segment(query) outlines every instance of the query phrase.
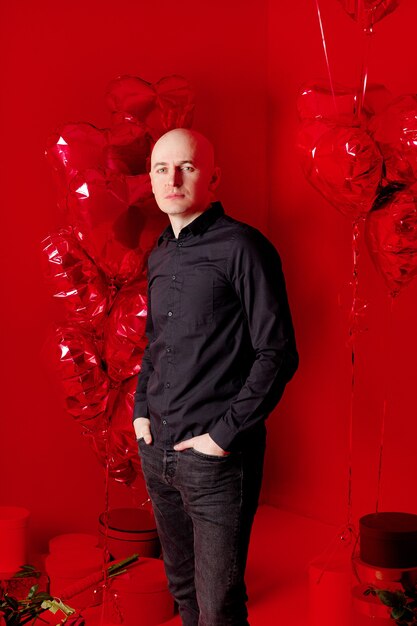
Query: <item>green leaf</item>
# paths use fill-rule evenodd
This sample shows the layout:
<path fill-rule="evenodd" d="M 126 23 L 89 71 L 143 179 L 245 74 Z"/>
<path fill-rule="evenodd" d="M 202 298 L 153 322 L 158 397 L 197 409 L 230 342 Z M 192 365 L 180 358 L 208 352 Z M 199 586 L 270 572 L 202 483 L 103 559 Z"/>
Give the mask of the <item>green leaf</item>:
<path fill-rule="evenodd" d="M 382 590 L 376 590 L 375 592 L 378 597 L 383 604 L 390 607 L 394 606 L 393 593 L 388 591 Z"/>
<path fill-rule="evenodd" d="M 377 589 L 376 594 L 383 604 L 390 607 L 397 607 L 402 604 L 405 604 L 406 600 L 404 595 L 400 592 L 393 592 L 386 590 L 381 590 Z"/>
<path fill-rule="evenodd" d="M 53 601 L 49 600 L 46 600 L 42 602 L 41 606 L 43 609 L 47 609 L 51 611 L 54 615 L 59 609 L 59 607 L 56 607 Z"/>
<path fill-rule="evenodd" d="M 59 609 L 67 616 L 73 614 L 76 610 L 67 605 L 60 600 L 56 598 L 55 599 L 47 600 L 43 601 L 41 607 L 44 609 L 49 609 L 54 615 Z"/>
<path fill-rule="evenodd" d="M 45 591 L 40 591 L 36 593 L 34 597 L 37 600 L 52 600 L 52 596 L 48 593 Z"/>
<path fill-rule="evenodd" d="M 19 607 L 18 603 L 16 599 L 6 594 L 4 594 L 4 598 L 5 602 L 14 610 L 17 611 Z"/>
<path fill-rule="evenodd" d="M 27 596 L 28 599 L 34 598 L 33 597 L 36 593 L 39 587 L 39 584 L 36 584 L 31 587 Z"/>
<path fill-rule="evenodd" d="M 397 608 L 393 608 L 391 612 L 391 618 L 395 620 L 400 619 L 404 616 L 405 611 L 404 607 L 395 607 Z"/>
<path fill-rule="evenodd" d="M 407 622 L 412 622 L 415 617 L 417 617 L 414 612 L 406 608 L 404 614 L 403 619 Z"/>
<path fill-rule="evenodd" d="M 13 578 L 34 577 L 40 577 L 41 573 L 40 571 L 36 570 L 36 568 L 28 564 L 27 564 L 20 566 L 20 571 L 16 572 L 13 576 Z"/>
<path fill-rule="evenodd" d="M 139 558 L 139 554 L 135 553 L 128 557 L 127 557 L 119 562 L 112 564 L 108 566 L 107 570 L 109 574 L 125 568 L 125 566 L 126 566 L 138 560 Z"/>
<path fill-rule="evenodd" d="M 6 618 L 6 623 L 7 625 L 12 624 L 20 624 L 20 616 L 19 612 L 12 612 L 14 613 L 9 613 Z"/>

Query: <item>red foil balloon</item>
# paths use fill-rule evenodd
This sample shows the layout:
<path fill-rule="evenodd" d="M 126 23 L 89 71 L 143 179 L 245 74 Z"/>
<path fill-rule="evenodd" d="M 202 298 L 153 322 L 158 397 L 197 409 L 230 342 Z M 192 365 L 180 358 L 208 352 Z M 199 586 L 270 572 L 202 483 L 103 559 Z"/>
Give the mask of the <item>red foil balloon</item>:
<path fill-rule="evenodd" d="M 179 127 L 187 128 L 191 127 L 194 108 L 194 98 L 188 82 L 183 77 L 174 75 L 162 78 L 157 83 L 151 84 L 137 77 L 129 76 L 121 76 L 110 83 L 107 94 L 107 102 L 116 123 L 122 120 L 137 120 L 143 122 L 147 127 L 155 140 L 166 131 Z"/>
<path fill-rule="evenodd" d="M 372 28 L 372 26 L 397 8 L 399 4 L 399 0 L 339 0 L 348 15 L 356 21 L 366 29 Z"/>
<path fill-rule="evenodd" d="M 135 461 L 131 458 L 126 456 L 126 450 L 129 446 L 127 444 L 123 433 L 118 433 L 109 428 L 109 430 L 104 430 L 95 434 L 91 438 L 91 444 L 99 461 L 104 468 L 108 466 L 109 478 L 130 487 L 137 477 L 138 471 L 139 461 Z"/>
<path fill-rule="evenodd" d="M 137 377 L 133 376 L 122 383 L 120 390 L 115 403 L 111 418 L 112 433 L 113 441 L 115 441 L 118 450 L 123 450 L 124 458 L 130 461 L 136 472 L 140 469 L 140 460 L 138 455 L 137 442 L 132 422 L 132 418 L 134 405 L 134 394 L 136 390 L 137 382 Z"/>
<path fill-rule="evenodd" d="M 96 266 L 80 247 L 70 229 L 62 229 L 58 232 L 47 236 L 42 242 L 42 249 L 46 276 L 54 297 L 63 301 L 69 311 L 70 319 L 88 327 L 97 329 L 103 320 L 108 307 L 108 290 L 104 277 Z"/>
<path fill-rule="evenodd" d="M 66 404 L 68 412 L 89 431 L 96 432 L 103 429 L 107 423 L 104 414 L 107 407 L 109 388 L 109 381 L 102 367 L 102 362 L 94 342 L 89 335 L 76 328 L 58 328 L 56 334 L 57 345 L 58 349 L 55 354 L 55 361 L 61 376 L 66 399 Z"/>
<path fill-rule="evenodd" d="M 139 461 L 131 420 L 135 379 L 145 342 L 144 336 L 146 313 L 145 282 L 140 280 L 145 268 L 146 258 L 158 235 L 166 224 L 166 217 L 157 207 L 152 194 L 147 167 L 153 141 L 166 131 L 176 127 L 190 127 L 194 108 L 193 95 L 186 80 L 178 76 L 166 77 L 152 85 L 136 77 L 125 76 L 111 82 L 107 98 L 112 112 L 112 128 L 100 129 L 85 123 L 65 124 L 48 142 L 46 153 L 58 180 L 59 205 L 66 213 L 71 227 L 44 239 L 43 246 L 48 277 L 56 297 L 62 299 L 70 310 L 71 324 L 79 324 L 58 330 L 58 369 L 62 375 L 68 409 L 91 436 L 96 452 L 114 480 L 132 485 L 137 475 Z M 106 315 L 105 334 L 102 324 Z M 104 370 L 107 365 L 110 380 Z"/>
<path fill-rule="evenodd" d="M 141 248 L 141 233 L 153 217 L 160 220 L 160 212 L 154 201 L 145 205 L 145 200 L 152 200 L 149 175 L 136 176 L 136 186 L 135 191 L 142 200 L 141 204 L 135 199 L 131 199 L 131 190 L 125 176 L 109 172 L 104 173 L 97 170 L 88 170 L 73 178 L 70 185 L 70 192 L 68 198 L 68 208 L 70 220 L 79 243 L 110 280 L 120 285 L 138 277 L 144 269 L 146 256 L 150 249 Z"/>
<path fill-rule="evenodd" d="M 375 199 L 382 175 L 382 156 L 370 136 L 362 128 L 339 126 L 329 126 L 326 131 L 321 121 L 301 127 L 298 144 L 301 155 L 304 173 L 311 184 L 330 202 L 342 213 L 354 221 L 363 216 L 370 210 Z"/>
<path fill-rule="evenodd" d="M 59 132 L 49 137 L 47 144 L 46 155 L 53 169 L 58 189 L 59 205 L 63 211 L 66 207 L 66 198 L 70 181 L 82 171 L 94 169 L 102 172 L 109 170 L 129 176 L 146 173 L 147 160 L 151 149 L 151 137 L 144 125 L 138 122 L 124 121 L 110 129 L 99 129 L 87 123 L 79 123 L 65 124 Z"/>
<path fill-rule="evenodd" d="M 382 275 L 393 297 L 417 275 L 417 184 L 412 187 L 390 193 L 388 188 L 385 192 L 385 196 L 379 201 L 368 215 L 366 222 L 365 234 L 367 245 L 372 259 L 378 270 Z"/>
<path fill-rule="evenodd" d="M 105 162 L 104 149 L 107 144 L 106 132 L 97 128 L 91 124 L 80 122 L 78 123 L 70 123 L 63 125 L 59 132 L 50 136 L 47 141 L 46 156 L 54 170 L 58 171 L 67 181 L 71 179 L 77 173 L 86 169 L 101 167 L 105 167 Z"/>
<path fill-rule="evenodd" d="M 121 289 L 116 297 L 106 322 L 104 338 L 105 342 L 104 357 L 107 364 L 108 375 L 114 381 L 119 382 L 138 373 L 140 369 L 140 360 L 147 343 L 145 332 L 147 310 L 146 287 L 146 281 L 134 282 Z"/>
<path fill-rule="evenodd" d="M 147 169 L 147 160 L 151 151 L 151 137 L 143 123 L 124 120 L 124 122 L 116 125 L 107 132 L 108 143 L 104 150 L 106 167 L 117 172 L 133 176 L 146 173 Z"/>
<path fill-rule="evenodd" d="M 337 85 L 334 86 L 334 94 L 327 83 L 319 82 L 312 84 L 306 85 L 301 91 L 297 101 L 297 107 L 299 116 L 302 121 L 307 120 L 331 120 L 340 123 L 349 123 L 353 122 L 356 98 L 355 91 L 350 88 Z"/>
<path fill-rule="evenodd" d="M 380 113 L 369 122 L 369 129 L 384 158 L 386 182 L 400 182 L 411 184 L 417 181 L 417 95 L 404 95 L 395 99 Z"/>
<path fill-rule="evenodd" d="M 110 457 L 111 463 L 113 459 L 113 466 L 119 468 L 119 475 L 123 466 L 128 466 L 129 470 L 126 469 L 124 475 L 128 475 L 130 479 L 123 481 L 131 485 L 140 473 L 140 460 L 138 454 L 137 443 L 132 421 L 134 398 L 137 382 L 136 376 L 127 380 L 122 384 L 113 409 L 111 419 Z"/>
<path fill-rule="evenodd" d="M 103 466 L 108 465 L 110 478 L 131 487 L 140 474 L 140 462 L 137 449 L 137 444 L 132 423 L 134 395 L 137 381 L 135 377 L 129 379 L 119 387 L 119 391 L 114 390 L 116 396 L 109 413 L 109 427 L 101 432 L 95 434 L 91 442 L 98 457 Z"/>
<path fill-rule="evenodd" d="M 342 125 L 351 125 L 354 120 L 357 104 L 357 89 L 340 85 L 334 85 L 334 94 L 327 82 L 317 82 L 303 87 L 297 100 L 297 107 L 299 116 L 302 121 L 322 120 L 329 121 Z M 367 86 L 363 112 L 366 118 L 380 111 L 387 106 L 392 96 L 388 89 L 384 85 L 371 83 Z"/>

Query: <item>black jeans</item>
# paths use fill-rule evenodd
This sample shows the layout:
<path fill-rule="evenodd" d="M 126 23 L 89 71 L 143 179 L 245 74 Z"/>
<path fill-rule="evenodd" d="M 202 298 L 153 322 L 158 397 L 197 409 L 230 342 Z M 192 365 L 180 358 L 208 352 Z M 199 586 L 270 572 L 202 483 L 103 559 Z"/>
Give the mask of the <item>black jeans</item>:
<path fill-rule="evenodd" d="M 189 448 L 181 452 L 162 449 L 139 440 L 139 448 L 146 485 L 152 502 L 170 591 L 177 602 L 184 626 L 248 626 L 246 604 L 247 598 L 244 576 L 251 528 L 258 502 L 261 484 L 265 443 L 265 430 L 253 437 L 250 448 L 221 457 L 206 455 Z"/>

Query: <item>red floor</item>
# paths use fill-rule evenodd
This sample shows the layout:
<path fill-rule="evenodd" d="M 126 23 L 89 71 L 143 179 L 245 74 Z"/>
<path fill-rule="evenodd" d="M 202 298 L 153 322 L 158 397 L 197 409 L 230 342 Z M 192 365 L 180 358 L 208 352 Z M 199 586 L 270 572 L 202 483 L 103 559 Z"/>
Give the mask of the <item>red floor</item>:
<path fill-rule="evenodd" d="M 394 623 L 387 619 L 376 621 L 366 616 L 355 615 L 351 618 L 351 584 L 356 582 L 354 578 L 349 579 L 352 570 L 350 558 L 351 546 L 340 551 L 340 529 L 290 512 L 267 505 L 261 505 L 255 520 L 250 546 L 246 578 L 249 600 L 248 605 L 250 626 L 390 626 Z M 319 585 L 314 587 L 314 595 L 317 610 L 313 620 L 309 611 L 309 587 L 308 576 L 309 564 L 332 545 L 339 546 L 339 554 L 343 554 L 344 569 L 339 570 L 335 557 L 327 560 L 326 572 Z M 101 625 L 101 609 L 97 607 L 86 618 L 87 626 Z M 181 626 L 181 619 L 177 616 L 159 626 Z M 105 619 L 106 626 L 121 626 L 109 622 Z M 151 626 L 142 622 L 136 626 Z M 319 567 L 320 574 L 324 571 Z"/>
<path fill-rule="evenodd" d="M 246 577 L 249 599 L 249 619 L 251 626 L 306 626 L 308 622 L 308 564 L 316 556 L 331 542 L 335 535 L 337 528 L 263 504 L 259 509 L 255 520 L 251 542 Z M 165 626 L 181 626 L 181 620 L 177 617 L 163 624 Z M 339 626 L 340 622 L 336 615 L 334 626 Z"/>

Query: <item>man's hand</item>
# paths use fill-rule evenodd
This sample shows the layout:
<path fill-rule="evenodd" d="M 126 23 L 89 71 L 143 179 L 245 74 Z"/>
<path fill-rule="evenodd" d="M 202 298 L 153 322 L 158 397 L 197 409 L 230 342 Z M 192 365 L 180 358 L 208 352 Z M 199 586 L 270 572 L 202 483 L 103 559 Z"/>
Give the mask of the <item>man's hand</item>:
<path fill-rule="evenodd" d="M 208 433 L 202 435 L 191 438 L 179 443 L 174 446 L 174 449 L 178 451 L 182 451 L 189 448 L 192 448 L 201 453 L 216 456 L 225 456 L 231 453 L 224 450 L 219 446 L 213 440 Z"/>
<path fill-rule="evenodd" d="M 152 444 L 152 437 L 150 427 L 150 419 L 143 417 L 137 417 L 133 423 L 135 432 L 137 440 L 143 438 L 146 444 Z"/>

